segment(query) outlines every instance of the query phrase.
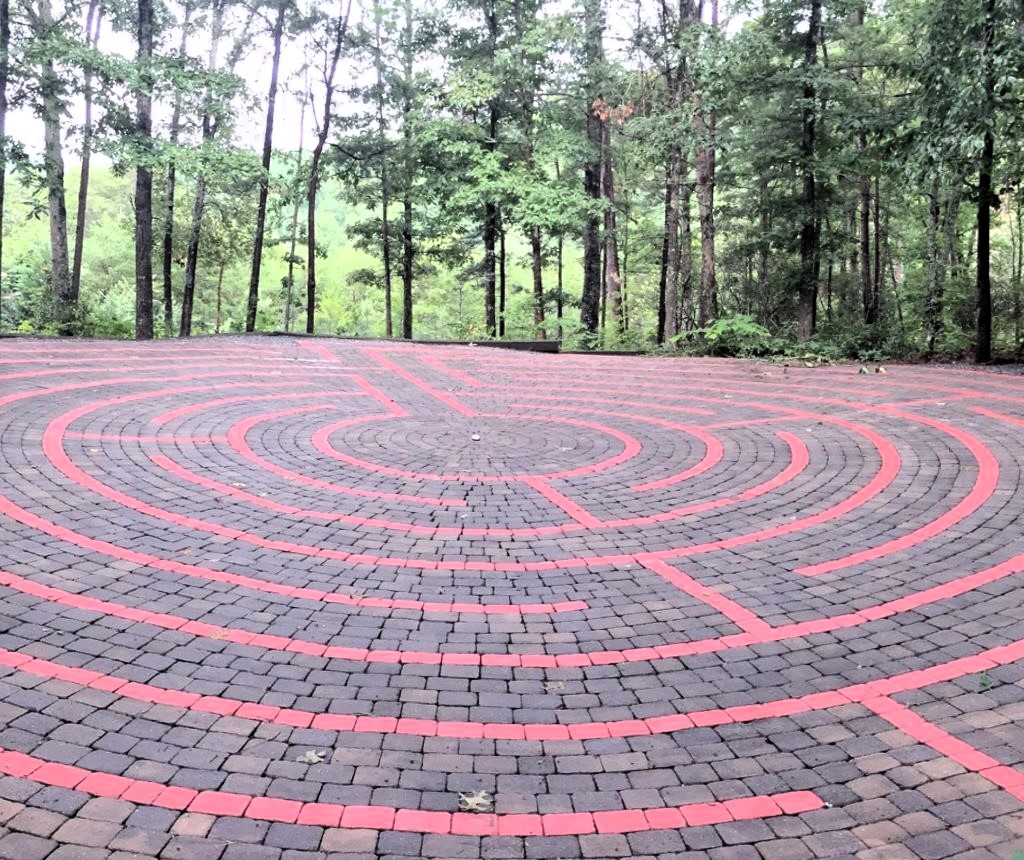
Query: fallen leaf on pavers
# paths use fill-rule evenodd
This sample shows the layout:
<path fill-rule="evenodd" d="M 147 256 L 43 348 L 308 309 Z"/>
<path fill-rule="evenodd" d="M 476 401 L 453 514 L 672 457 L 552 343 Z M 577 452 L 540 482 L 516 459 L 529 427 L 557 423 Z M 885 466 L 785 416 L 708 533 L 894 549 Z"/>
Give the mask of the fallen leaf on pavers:
<path fill-rule="evenodd" d="M 481 813 L 490 811 L 493 804 L 493 800 L 487 791 L 482 790 L 477 792 L 467 793 L 459 793 L 459 810 L 467 812 L 477 812 Z"/>
<path fill-rule="evenodd" d="M 886 369 L 882 366 L 878 366 L 875 371 L 876 373 L 881 374 L 885 374 L 887 373 Z"/>
<path fill-rule="evenodd" d="M 219 630 L 212 633 L 212 638 L 220 640 L 226 639 L 229 635 L 228 631 L 224 630 Z"/>
<path fill-rule="evenodd" d="M 327 751 L 310 750 L 297 757 L 296 761 L 310 765 L 322 763 L 326 759 Z"/>
<path fill-rule="evenodd" d="M 553 692 L 565 689 L 565 682 L 561 681 L 548 681 L 543 684 L 545 692 Z"/>
<path fill-rule="evenodd" d="M 861 375 L 866 375 L 870 372 L 867 367 L 862 365 L 857 372 Z"/>
<path fill-rule="evenodd" d="M 98 448 L 89 448 L 87 453 L 93 454 L 97 454 L 102 453 L 102 450 Z"/>

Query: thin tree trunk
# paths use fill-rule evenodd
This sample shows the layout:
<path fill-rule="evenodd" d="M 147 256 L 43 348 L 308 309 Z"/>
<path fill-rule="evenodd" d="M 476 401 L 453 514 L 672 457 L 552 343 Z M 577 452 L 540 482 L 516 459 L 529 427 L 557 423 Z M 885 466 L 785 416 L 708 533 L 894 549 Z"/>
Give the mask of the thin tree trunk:
<path fill-rule="evenodd" d="M 77 304 L 80 294 L 81 278 L 83 258 L 93 130 L 93 105 L 92 70 L 91 65 L 85 68 L 84 83 L 84 118 L 81 167 L 76 214 L 75 237 L 71 279 L 71 291 L 72 301 Z M 98 0 L 90 0 L 86 21 L 86 33 L 87 45 L 93 50 L 97 49 L 104 10 L 98 7 Z"/>
<path fill-rule="evenodd" d="M 771 220 L 771 213 L 768 205 L 769 197 L 769 181 L 767 175 L 761 175 L 759 189 L 760 215 L 760 227 L 761 233 L 758 244 L 757 280 L 760 306 L 767 307 L 769 290 L 768 284 Z M 762 317 L 762 322 L 767 322 L 766 318 Z"/>
<path fill-rule="evenodd" d="M 385 317 L 385 337 L 393 338 L 391 241 L 389 216 L 390 194 L 388 155 L 384 154 L 381 160 L 381 183 L 382 229 L 381 241 L 383 262 Z M 373 4 L 375 28 L 375 46 L 374 61 L 376 77 L 376 85 L 378 137 L 378 145 L 383 152 L 386 143 L 387 128 L 384 111 L 385 97 L 385 86 L 381 24 L 382 14 L 380 0 L 374 0 Z"/>
<path fill-rule="evenodd" d="M 179 331 L 179 337 L 190 337 L 192 330 L 192 322 L 201 234 L 201 228 L 207 185 L 205 175 L 201 172 L 197 178 L 187 251 Z"/>
<path fill-rule="evenodd" d="M 977 294 L 977 319 L 975 359 L 977 363 L 986 363 L 992 360 L 992 314 L 990 242 L 991 213 L 996 204 L 993 189 L 993 173 L 995 158 L 994 117 L 995 72 L 992 54 L 994 47 L 996 0 L 985 0 L 985 18 L 982 34 L 982 46 L 984 115 L 986 120 L 978 183 L 976 288 Z"/>
<path fill-rule="evenodd" d="M 1019 356 L 1024 345 L 1022 338 L 1022 306 L 1024 298 L 1021 291 L 1024 286 L 1024 203 L 1018 191 L 1015 201 L 1015 239 L 1013 251 L 1014 263 L 1012 277 L 1014 338 L 1015 354 Z"/>
<path fill-rule="evenodd" d="M 223 283 L 226 263 L 222 261 L 219 265 L 216 287 L 216 305 L 215 328 L 215 333 L 220 334 L 222 326 L 222 299 Z"/>
<path fill-rule="evenodd" d="M 162 247 L 162 295 L 164 331 L 166 336 L 170 336 L 173 329 L 173 256 L 174 222 L 176 187 L 176 157 L 174 151 L 180 139 L 181 109 L 181 89 L 176 89 L 173 104 L 169 135 L 171 154 L 167 167 Z M 185 3 L 181 38 L 178 51 L 178 58 L 183 60 L 187 54 L 188 36 L 194 4 L 189 0 Z"/>
<path fill-rule="evenodd" d="M 798 290 L 797 323 L 799 340 L 806 341 L 814 335 L 816 324 L 820 246 L 816 193 L 816 177 L 813 163 L 816 139 L 816 90 L 810 71 L 817 63 L 819 30 L 821 25 L 821 0 L 813 0 L 805 45 L 804 68 L 807 76 L 803 89 L 803 102 L 801 153 L 803 179 L 803 223 L 800 236 L 801 269 Z"/>
<path fill-rule="evenodd" d="M 68 228 L 65 193 L 64 163 L 62 145 L 62 118 L 64 107 L 59 98 L 61 86 L 53 60 L 48 58 L 43 62 L 41 81 L 44 131 L 44 168 L 47 191 L 51 256 L 51 280 L 55 315 L 60 333 L 65 335 L 73 333 L 74 320 L 76 308 L 72 290 L 68 243 Z M 40 0 L 38 22 L 42 36 L 49 37 L 55 25 L 50 0 Z"/>
<path fill-rule="evenodd" d="M 662 326 L 662 342 L 670 345 L 674 344 L 673 339 L 679 334 L 680 296 L 682 253 L 680 245 L 681 187 L 684 179 L 685 161 L 680 149 L 675 148 L 671 155 L 667 171 L 664 216 L 662 267 L 662 279 L 664 283 L 664 299 L 659 321 Z"/>
<path fill-rule="evenodd" d="M 404 173 L 403 184 L 402 259 L 402 287 L 403 291 L 402 338 L 408 340 L 413 339 L 413 286 L 415 246 L 413 240 L 413 216 L 412 187 L 415 168 L 415 159 L 412 148 L 412 135 L 411 118 L 413 107 L 413 14 L 411 0 L 405 0 L 405 37 L 403 47 L 403 94 L 402 107 L 403 165 Z"/>
<path fill-rule="evenodd" d="M 679 289 L 680 297 L 677 308 L 678 314 L 676 325 L 676 332 L 692 331 L 694 324 L 693 257 L 692 221 L 691 205 L 693 190 L 692 183 L 684 181 L 681 187 L 680 210 L 680 224 L 681 228 L 680 249 Z"/>
<path fill-rule="evenodd" d="M 6 170 L 7 164 L 6 123 L 8 108 L 9 53 L 11 37 L 10 32 L 10 0 L 0 0 L 0 331 L 3 331 L 3 294 L 2 290 L 4 281 L 3 268 L 3 232 L 5 217 Z"/>
<path fill-rule="evenodd" d="M 994 136 L 990 129 L 985 131 L 981 164 L 979 171 L 977 220 L 977 318 L 975 360 L 978 364 L 992 361 L 992 315 L 990 239 L 991 213 L 994 203 L 992 180 L 994 161 Z"/>
<path fill-rule="evenodd" d="M 198 265 L 207 182 L 205 172 L 201 167 L 197 178 L 187 250 L 182 296 L 181 318 L 179 329 L 179 337 L 189 337 L 191 333 Z M 211 40 L 206 70 L 212 74 L 216 69 L 220 40 L 223 34 L 223 25 L 226 0 L 216 0 L 212 11 Z M 207 90 L 202 121 L 202 141 L 204 148 L 210 145 L 215 135 L 215 121 L 212 115 L 212 93 Z"/>
<path fill-rule="evenodd" d="M 272 35 L 273 41 L 273 50 L 262 156 L 256 226 L 248 294 L 245 330 L 249 332 L 255 331 L 262 259 L 265 240 L 267 203 L 269 193 L 270 173 L 276 102 L 284 26 L 288 7 L 288 0 L 276 0 L 279 4 Z"/>
<path fill-rule="evenodd" d="M 940 258 L 938 235 L 939 231 L 941 211 L 939 192 L 939 182 L 935 181 L 929 197 L 929 206 L 927 224 L 927 245 L 928 249 L 927 270 L 928 279 L 925 310 L 926 334 L 926 350 L 928 355 L 932 354 L 943 330 L 943 277 L 944 267 Z"/>
<path fill-rule="evenodd" d="M 306 333 L 313 334 L 315 329 L 316 287 L 316 234 L 315 213 L 317 192 L 319 187 L 322 155 L 329 135 L 333 112 L 333 104 L 335 92 L 335 78 L 347 29 L 352 0 L 346 0 L 345 10 L 336 20 L 332 52 L 324 80 L 325 88 L 324 106 L 321 123 L 312 157 L 307 193 L 307 284 Z"/>
<path fill-rule="evenodd" d="M 560 233 L 557 238 L 556 261 L 556 310 L 559 322 L 557 336 L 560 342 L 563 336 L 563 330 L 562 321 L 564 314 L 564 238 Z"/>
<path fill-rule="evenodd" d="M 536 339 L 546 340 L 544 302 L 543 269 L 541 231 L 539 227 L 535 226 L 530 229 L 532 269 L 534 324 L 534 332 Z"/>
<path fill-rule="evenodd" d="M 298 236 L 298 226 L 301 197 L 295 188 L 291 225 L 286 286 L 285 290 L 284 328 L 286 332 L 290 332 L 291 328 L 294 297 L 294 273 Z M 295 176 L 297 181 L 301 169 L 305 138 L 305 122 L 306 110 L 308 102 L 307 93 L 303 92 L 300 113 L 299 142 L 296 155 Z"/>
<path fill-rule="evenodd" d="M 599 110 L 602 101 L 600 93 L 599 67 L 603 60 L 602 44 L 604 21 L 602 0 L 584 0 L 585 47 L 587 72 L 589 77 L 588 98 L 594 100 L 587 106 L 586 133 L 590 151 L 584 166 L 584 191 L 591 205 L 583 231 L 583 282 L 580 303 L 582 328 L 594 335 L 598 330 L 602 290 L 600 224 L 598 209 L 601 196 L 601 149 L 603 134 Z"/>
<path fill-rule="evenodd" d="M 498 221 L 498 233 L 499 245 L 497 258 L 498 264 L 498 331 L 499 337 L 504 337 L 506 329 L 507 274 L 506 239 L 506 234 L 500 211 Z"/>
<path fill-rule="evenodd" d="M 701 103 L 701 93 L 695 89 L 693 97 L 694 104 L 693 127 L 697 144 L 695 150 L 696 191 L 700 231 L 701 257 L 701 273 L 700 296 L 697 324 L 701 329 L 718 317 L 718 308 L 715 242 L 714 201 L 716 165 L 715 133 L 716 127 L 716 115 L 714 109 L 705 110 Z M 718 0 L 711 0 L 711 26 L 715 31 L 718 27 Z"/>
<path fill-rule="evenodd" d="M 153 242 L 152 173 L 143 160 L 136 169 L 135 214 L 135 335 L 138 340 L 153 339 L 153 271 L 152 258 Z M 136 106 L 137 116 L 136 129 L 139 145 L 146 149 L 151 146 L 152 132 L 152 100 L 149 65 L 153 54 L 154 16 L 152 0 L 137 0 L 137 39 L 138 45 L 137 64 L 143 72 L 136 93 Z"/>
<path fill-rule="evenodd" d="M 621 279 L 617 231 L 617 218 L 611 146 L 611 123 L 605 120 L 602 131 L 602 191 L 605 205 L 604 224 L 604 274 L 606 302 L 606 313 L 611 315 L 613 329 L 616 335 L 620 335 L 624 329 L 622 312 Z"/>
<path fill-rule="evenodd" d="M 872 325 L 878 322 L 878 309 L 875 304 L 873 286 L 871 258 L 871 236 L 870 232 L 871 214 L 871 178 L 866 174 L 862 174 L 859 178 L 859 255 L 858 264 L 863 304 L 863 316 L 865 323 Z M 861 146 L 866 149 L 866 140 Z M 864 140 L 863 133 L 860 138 Z"/>

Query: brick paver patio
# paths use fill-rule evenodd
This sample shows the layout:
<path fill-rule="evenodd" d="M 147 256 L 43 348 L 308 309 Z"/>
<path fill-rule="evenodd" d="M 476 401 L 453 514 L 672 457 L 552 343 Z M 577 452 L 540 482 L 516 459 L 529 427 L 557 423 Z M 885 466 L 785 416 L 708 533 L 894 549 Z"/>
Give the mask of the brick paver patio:
<path fill-rule="evenodd" d="M 240 338 L 145 344 L 0 341 L 0 858 L 7 860 L 322 860 L 326 858 L 608 858 L 1024 860 L 1024 379 L 991 373 L 894 366 L 885 374 L 736 362 L 525 354 L 486 349 L 316 340 Z"/>

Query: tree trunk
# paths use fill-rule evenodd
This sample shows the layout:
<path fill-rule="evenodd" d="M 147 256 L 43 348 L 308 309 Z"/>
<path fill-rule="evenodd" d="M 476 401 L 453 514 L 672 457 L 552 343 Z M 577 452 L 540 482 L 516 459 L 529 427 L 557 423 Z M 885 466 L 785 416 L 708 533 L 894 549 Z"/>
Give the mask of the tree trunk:
<path fill-rule="evenodd" d="M 51 281 L 55 315 L 61 335 L 72 334 L 76 308 L 72 288 L 68 246 L 68 227 L 65 197 L 64 163 L 62 145 L 62 116 L 64 107 L 60 99 L 61 83 L 52 58 L 46 58 L 42 64 L 41 82 L 44 132 L 44 167 L 47 192 L 51 257 Z M 55 25 L 50 0 L 42 0 L 39 4 L 39 28 L 47 37 Z"/>
<path fill-rule="evenodd" d="M 599 212 L 602 168 L 600 155 L 603 135 L 602 122 L 598 111 L 601 106 L 599 67 L 603 60 L 602 44 L 604 21 L 602 0 L 584 0 L 584 50 L 588 78 L 586 132 L 590 150 L 584 168 L 584 192 L 591 203 L 583 233 L 583 282 L 580 303 L 582 328 L 594 335 L 598 330 L 602 289 L 600 225 Z"/>
<path fill-rule="evenodd" d="M 929 207 L 927 223 L 927 245 L 928 249 L 927 270 L 928 279 L 925 310 L 926 334 L 926 350 L 929 356 L 933 353 L 936 343 L 941 336 L 943 328 L 943 277 L 944 267 L 941 260 L 938 236 L 940 225 L 941 209 L 939 195 L 939 184 L 936 180 L 929 196 Z"/>
<path fill-rule="evenodd" d="M 692 184 L 684 181 L 681 188 L 680 211 L 681 236 L 680 241 L 680 269 L 679 273 L 680 291 L 680 299 L 677 310 L 678 314 L 675 330 L 679 332 L 692 330 L 694 324 L 693 255 L 691 204 L 693 189 Z"/>
<path fill-rule="evenodd" d="M 301 196 L 296 190 L 292 213 L 287 274 L 285 289 L 284 326 L 285 332 L 290 332 L 291 326 L 294 301 L 294 272 L 296 257 Z M 299 141 L 295 165 L 295 177 L 297 181 L 301 169 L 305 138 L 305 119 L 308 100 L 305 92 L 301 101 L 300 116 Z"/>
<path fill-rule="evenodd" d="M 405 38 L 403 46 L 403 100 L 402 107 L 403 163 L 404 172 L 402 238 L 402 277 L 403 287 L 402 338 L 408 340 L 413 338 L 413 272 L 415 249 L 413 241 L 413 218 L 412 187 L 415 168 L 415 156 L 413 152 L 411 118 L 413 106 L 413 16 L 411 0 L 405 0 Z"/>
<path fill-rule="evenodd" d="M 858 265 L 863 305 L 863 317 L 866 324 L 871 325 L 878 323 L 878 310 L 874 301 L 871 256 L 871 237 L 870 233 L 871 201 L 870 177 L 863 173 L 859 178 L 859 254 Z M 866 149 L 866 141 L 861 146 Z M 864 140 L 863 133 L 860 138 Z"/>
<path fill-rule="evenodd" d="M 487 202 L 485 206 L 483 230 L 484 257 L 483 266 L 483 276 L 485 307 L 485 325 L 488 336 L 493 337 L 497 335 L 496 267 L 496 246 L 498 230 L 497 225 L 498 213 L 497 206 L 492 202 Z"/>
<path fill-rule="evenodd" d="M 557 238 L 556 261 L 556 310 L 559 322 L 558 325 L 557 338 L 561 341 L 563 334 L 562 320 L 564 315 L 564 238 L 560 233 Z"/>
<path fill-rule="evenodd" d="M 498 231 L 499 245 L 497 258 L 498 264 L 498 331 L 499 337 L 504 337 L 506 330 L 507 273 L 506 240 L 506 234 L 500 211 L 498 217 Z"/>
<path fill-rule="evenodd" d="M 179 337 L 190 337 L 192 329 L 192 321 L 200 244 L 202 219 L 205 206 L 206 184 L 205 174 L 200 173 L 197 179 L 187 251 L 184 283 L 183 287 Z"/>
<path fill-rule="evenodd" d="M 180 90 L 176 89 L 173 104 L 169 136 L 171 147 L 171 155 L 167 167 L 162 245 L 162 295 L 164 331 L 166 336 L 170 336 L 173 329 L 173 250 L 176 185 L 176 158 L 174 150 L 180 139 L 181 107 L 181 99 Z M 187 53 L 188 35 L 194 3 L 190 1 L 185 3 L 181 37 L 178 53 L 179 59 L 184 59 Z"/>
<path fill-rule="evenodd" d="M 188 337 L 191 333 L 198 265 L 207 182 L 202 166 L 197 177 L 184 276 L 179 337 Z M 226 0 L 216 0 L 212 10 L 211 39 L 206 70 L 211 74 L 216 70 L 219 47 L 222 35 Z M 204 148 L 209 146 L 214 139 L 216 126 L 212 113 L 212 93 L 207 90 L 202 121 L 202 141 Z"/>
<path fill-rule="evenodd" d="M 985 128 L 978 183 L 976 287 L 977 295 L 977 317 L 975 362 L 986 363 L 992 360 L 992 314 L 990 241 L 991 211 L 997 205 L 993 191 L 995 105 L 995 72 L 992 54 L 994 47 L 996 0 L 985 0 L 985 18 L 982 34 L 983 88 Z"/>
<path fill-rule="evenodd" d="M 543 265 L 541 231 L 539 227 L 535 226 L 530 229 L 532 269 L 534 317 L 534 333 L 536 338 L 542 340 L 546 339 L 545 325 L 543 274 Z"/>
<path fill-rule="evenodd" d="M 9 53 L 10 47 L 10 0 L 0 0 L 0 331 L 3 331 L 3 313 L 2 290 L 4 281 L 3 268 L 3 232 L 5 217 L 5 201 L 7 156 L 6 123 L 8 108 Z"/>
<path fill-rule="evenodd" d="M 385 337 L 393 338 L 391 241 L 389 215 L 390 195 L 388 155 L 384 154 L 381 159 L 381 195 L 382 217 L 381 247 L 383 264 L 385 317 Z M 376 86 L 378 137 L 378 145 L 383 153 L 387 138 L 387 128 L 384 111 L 385 101 L 385 86 L 381 24 L 382 14 L 380 0 L 374 0 L 373 4 L 375 28 L 375 46 L 374 61 L 376 77 Z"/>
<path fill-rule="evenodd" d="M 135 214 L 135 336 L 140 340 L 153 338 L 153 272 L 152 259 L 153 237 L 152 194 L 152 174 L 143 159 L 136 169 Z M 137 0 L 137 39 L 138 45 L 137 64 L 142 71 L 140 83 L 136 92 L 136 108 L 137 116 L 136 131 L 140 146 L 148 153 L 152 137 L 152 110 L 151 77 L 149 67 L 153 53 L 154 17 L 152 0 Z"/>
<path fill-rule="evenodd" d="M 977 224 L 977 282 L 977 319 L 975 361 L 980 364 L 990 362 L 992 358 L 992 312 L 990 234 L 991 211 L 994 206 L 992 179 L 994 160 L 994 136 L 989 125 L 984 136 L 982 157 L 979 170 Z M 987 0 L 991 4 L 995 0 Z"/>
<path fill-rule="evenodd" d="M 714 202 L 716 163 L 715 135 L 716 125 L 716 115 L 714 109 L 704 110 L 700 91 L 695 89 L 693 95 L 693 109 L 692 125 L 696 142 L 695 159 L 696 191 L 700 233 L 701 261 L 700 293 L 697 324 L 701 329 L 718 317 L 715 239 Z M 712 27 L 718 29 L 718 0 L 711 0 L 712 16 Z"/>
<path fill-rule="evenodd" d="M 620 336 L 624 329 L 622 309 L 620 260 L 619 259 L 617 229 L 617 215 L 615 203 L 614 177 L 611 148 L 611 125 L 607 121 L 602 124 L 602 192 L 605 207 L 604 220 L 604 273 L 606 312 L 611 315 L 612 325 L 615 334 Z"/>
<path fill-rule="evenodd" d="M 262 156 L 256 226 L 249 285 L 245 331 L 254 332 L 258 305 L 260 278 L 266 227 L 266 213 L 269 189 L 273 134 L 283 33 L 288 3 L 283 0 L 278 0 L 278 11 L 273 30 L 273 50 Z"/>
<path fill-rule="evenodd" d="M 316 287 L 316 232 L 315 215 L 316 199 L 320 181 L 321 160 L 328 136 L 333 115 L 333 104 L 335 92 L 335 79 L 349 19 L 351 0 L 346 0 L 346 8 L 335 21 L 334 38 L 331 56 L 324 75 L 325 97 L 321 123 L 312 157 L 310 173 L 307 190 L 307 282 L 306 333 L 313 334 L 315 329 Z"/>
<path fill-rule="evenodd" d="M 768 284 L 770 241 L 770 235 L 772 226 L 771 213 L 769 206 L 769 180 L 767 175 L 761 175 L 759 183 L 760 220 L 760 229 L 761 233 L 758 244 L 757 281 L 759 296 L 759 306 L 767 308 L 769 304 L 769 291 Z M 761 314 L 761 323 L 767 322 L 767 315 Z"/>
<path fill-rule="evenodd" d="M 216 286 L 216 301 L 215 324 L 215 333 L 220 334 L 222 327 L 222 295 L 224 275 L 226 266 L 225 262 L 221 261 L 218 270 L 218 276 Z"/>
<path fill-rule="evenodd" d="M 800 248 L 801 268 L 798 288 L 797 325 L 798 340 L 805 341 L 813 337 L 816 325 L 820 244 L 816 194 L 816 177 L 813 163 L 816 139 L 816 89 L 810 72 L 817 62 L 818 40 L 821 23 L 821 0 L 812 0 L 809 25 L 805 41 L 804 63 L 806 78 L 803 89 L 803 103 L 801 153 L 803 178 L 802 213 L 803 223 L 800 236 Z"/>
<path fill-rule="evenodd" d="M 671 155 L 666 175 L 662 263 L 662 281 L 664 285 L 664 299 L 659 317 L 663 343 L 674 344 L 673 339 L 679 334 L 681 261 L 680 232 L 680 207 L 681 189 L 685 171 L 685 161 L 680 149 L 675 148 Z"/>
<path fill-rule="evenodd" d="M 80 295 L 81 277 L 83 257 L 93 131 L 93 108 L 92 67 L 85 68 L 84 79 L 84 116 L 81 169 L 76 212 L 75 238 L 71 278 L 71 294 L 73 303 L 77 304 Z M 98 45 L 103 15 L 103 10 L 98 7 L 98 0 L 90 0 L 86 21 L 86 35 L 87 45 L 95 51 Z"/>

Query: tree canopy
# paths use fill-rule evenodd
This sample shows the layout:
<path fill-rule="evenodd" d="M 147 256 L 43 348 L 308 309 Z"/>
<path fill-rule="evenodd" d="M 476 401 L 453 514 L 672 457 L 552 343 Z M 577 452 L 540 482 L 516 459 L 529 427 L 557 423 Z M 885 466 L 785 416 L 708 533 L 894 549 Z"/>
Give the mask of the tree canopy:
<path fill-rule="evenodd" d="M 1024 351 L 1023 49 L 1019 4 L 1011 0 L 576 0 L 331 0 L 0 0 L 0 328 L 12 330 L 147 338 L 215 331 L 285 330 L 405 338 L 559 338 L 575 346 L 865 358 L 898 355 L 1019 359 Z"/>

